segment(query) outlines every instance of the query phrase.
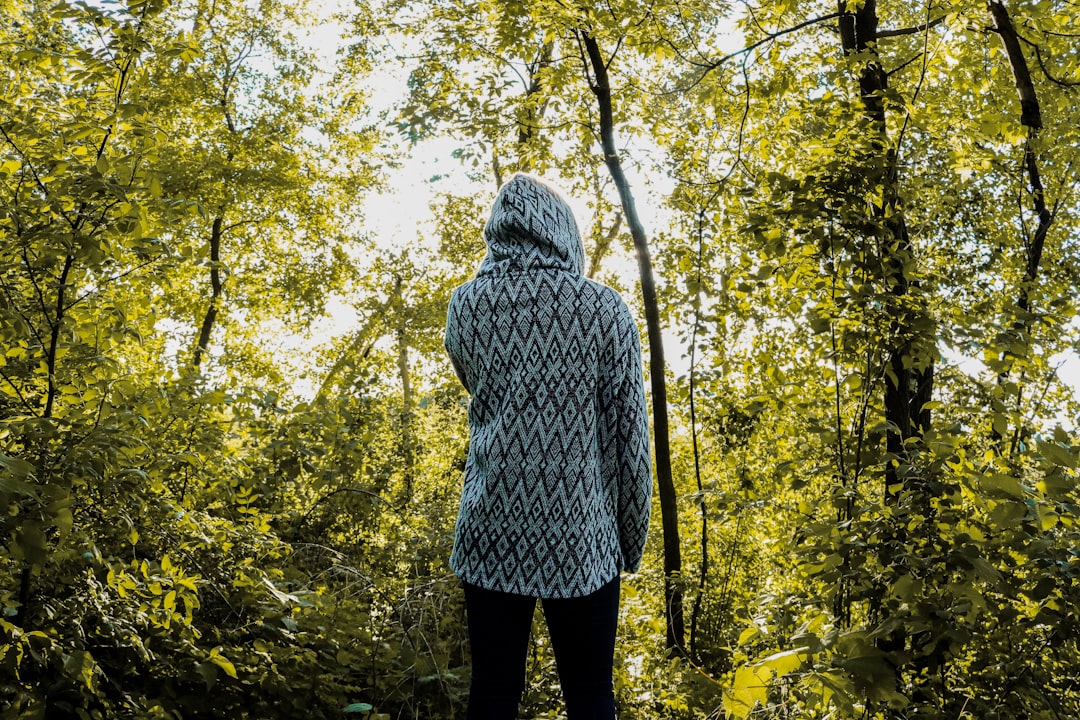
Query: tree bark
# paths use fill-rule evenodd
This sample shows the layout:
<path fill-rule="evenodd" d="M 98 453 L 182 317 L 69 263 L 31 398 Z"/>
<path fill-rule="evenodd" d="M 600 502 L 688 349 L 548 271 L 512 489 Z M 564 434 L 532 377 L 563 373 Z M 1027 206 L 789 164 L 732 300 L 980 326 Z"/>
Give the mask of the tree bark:
<path fill-rule="evenodd" d="M 1046 238 L 1054 219 L 1054 213 L 1048 208 L 1035 147 L 1042 124 L 1041 109 L 1031 76 L 1029 67 L 1007 7 L 1001 0 L 988 0 L 987 7 L 994 31 L 998 34 L 1010 66 L 1021 107 L 1021 124 L 1025 126 L 1027 134 L 1024 149 L 1024 167 L 1037 219 L 1036 231 L 1024 237 L 1024 274 L 1017 292 L 1015 305 L 1017 309 L 1007 321 L 1014 338 L 1027 346 L 1031 330 L 1032 288 L 1037 279 Z M 1000 452 L 1004 452 L 1003 434 L 995 425 L 991 431 L 991 438 Z M 1023 431 L 1021 423 L 1014 430 L 1010 453 L 1015 453 Z M 1011 362 L 1007 362 L 998 377 L 999 385 L 1006 385 L 1011 369 Z M 1022 400 L 1022 386 L 1016 392 L 1017 406 Z"/>
<path fill-rule="evenodd" d="M 1042 126 L 1041 111 L 1027 63 L 1022 51 L 1019 39 L 1005 4 L 999 0 L 989 0 L 987 4 L 993 23 L 994 30 L 998 33 L 1008 58 L 1021 104 L 1021 123 L 1032 131 L 1038 131 Z"/>
<path fill-rule="evenodd" d="M 682 568 L 676 492 L 672 475 L 667 412 L 667 396 L 664 359 L 659 312 L 650 252 L 644 227 L 637 212 L 635 202 L 618 154 L 614 138 L 613 108 L 607 69 L 596 40 L 585 31 L 580 36 L 585 48 L 592 71 L 590 85 L 598 104 L 602 148 L 606 165 L 619 193 L 622 209 L 634 242 L 638 263 L 646 321 L 649 348 L 655 458 L 664 546 L 666 641 L 668 649 L 676 655 L 685 656 L 685 627 L 683 607 Z"/>
<path fill-rule="evenodd" d="M 888 89 L 888 76 L 878 58 L 876 49 L 878 22 L 875 0 L 867 0 L 855 11 L 848 10 L 848 0 L 839 0 L 841 45 L 845 54 L 869 53 L 868 59 L 859 76 L 860 93 L 865 115 L 871 126 L 873 158 L 867 171 L 867 184 L 880 184 L 882 195 L 880 205 L 874 204 L 871 214 L 878 231 L 878 240 L 883 256 L 885 285 L 896 298 L 891 346 L 888 350 L 888 371 L 885 376 L 885 418 L 889 425 L 886 440 L 888 454 L 901 461 L 908 456 L 906 440 L 921 436 L 931 425 L 931 412 L 924 407 L 932 395 L 934 370 L 931 353 L 918 346 L 911 310 L 906 309 L 904 299 L 914 285 L 908 274 L 914 253 L 900 199 L 897 154 L 888 137 L 884 97 Z M 886 499 L 894 502 L 903 484 L 895 463 L 886 463 Z"/>
<path fill-rule="evenodd" d="M 1025 272 L 1016 303 L 1025 315 L 1030 309 L 1030 285 L 1037 278 L 1046 237 L 1054 218 L 1046 202 L 1045 193 L 1034 145 L 1042 126 L 1041 108 L 1031 77 L 1028 65 L 1007 9 L 1002 1 L 991 0 L 987 5 L 996 31 L 1001 39 L 1014 79 L 1021 106 L 1021 122 L 1027 130 L 1027 138 L 1024 151 L 1024 166 L 1038 222 L 1035 231 L 1029 238 L 1025 238 Z M 1029 324 L 1026 317 L 1019 320 L 1022 329 L 1026 329 Z"/>
<path fill-rule="evenodd" d="M 622 212 L 616 212 L 615 218 L 609 230 L 601 236 L 598 236 L 593 252 L 590 258 L 587 277 L 593 278 L 599 270 L 603 259 L 609 250 L 612 243 L 617 236 L 622 225 Z"/>
<path fill-rule="evenodd" d="M 535 98 L 543 89 L 541 72 L 551 65 L 554 48 L 554 41 L 550 41 L 543 44 L 535 62 L 529 67 L 530 71 L 529 85 L 526 91 L 524 102 L 525 116 L 519 124 L 518 144 L 523 147 L 535 136 L 539 123 L 542 119 L 547 105 L 546 101 L 536 103 Z M 523 156 L 519 158 L 520 169 L 529 170 L 529 164 L 527 158 Z"/>
<path fill-rule="evenodd" d="M 62 327 L 66 318 L 66 300 L 70 274 L 75 262 L 75 256 L 69 253 L 66 257 L 60 274 L 57 281 L 57 298 L 55 306 L 55 317 L 50 322 L 50 338 L 48 352 L 46 359 L 48 376 L 47 381 L 47 391 L 45 404 L 42 414 L 42 418 L 52 418 L 54 411 L 54 404 L 58 391 L 56 379 L 59 345 Z"/>
<path fill-rule="evenodd" d="M 219 310 L 219 303 L 223 290 L 223 282 L 220 267 L 220 254 L 223 229 L 223 218 L 219 216 L 213 220 L 211 229 L 210 246 L 210 267 L 211 295 L 208 307 L 202 322 L 193 358 L 193 366 L 197 369 L 208 349 L 210 338 Z"/>

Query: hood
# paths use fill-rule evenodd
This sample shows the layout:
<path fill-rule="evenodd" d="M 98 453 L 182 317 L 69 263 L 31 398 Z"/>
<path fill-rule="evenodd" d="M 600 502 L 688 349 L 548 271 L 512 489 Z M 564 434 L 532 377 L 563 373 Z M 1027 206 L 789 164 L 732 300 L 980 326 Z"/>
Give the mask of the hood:
<path fill-rule="evenodd" d="M 516 173 L 500 190 L 493 205 L 490 217 L 484 229 L 484 236 L 488 251 L 477 274 L 480 276 L 505 272 L 539 269 L 557 269 L 581 275 L 584 267 L 584 249 L 575 218 L 569 206 L 558 191 L 534 177 Z"/>

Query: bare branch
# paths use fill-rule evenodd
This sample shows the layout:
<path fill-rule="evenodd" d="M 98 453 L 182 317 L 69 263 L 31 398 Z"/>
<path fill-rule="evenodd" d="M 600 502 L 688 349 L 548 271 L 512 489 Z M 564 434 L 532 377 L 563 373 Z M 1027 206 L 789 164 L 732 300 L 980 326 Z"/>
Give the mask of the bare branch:
<path fill-rule="evenodd" d="M 31 262 L 27 243 L 23 242 L 21 248 L 21 256 L 27 272 L 27 275 L 34 289 L 42 315 L 51 329 L 52 323 L 49 314 L 48 305 L 42 288 L 37 279 Z M 38 338 L 44 348 L 45 342 L 40 338 Z"/>
<path fill-rule="evenodd" d="M 677 16 L 680 24 L 687 38 L 691 43 L 695 52 L 699 58 L 707 58 L 706 54 L 704 53 L 691 32 L 684 18 L 683 17 L 681 3 L 676 1 Z"/>
<path fill-rule="evenodd" d="M 917 26 L 905 28 L 880 30 L 877 34 L 877 39 L 896 37 L 922 33 L 944 22 L 946 16 L 944 15 Z"/>
<path fill-rule="evenodd" d="M 700 75 L 688 85 L 662 94 L 668 95 L 687 91 L 699 85 L 710 72 L 719 68 L 736 57 L 747 55 L 760 47 L 785 35 L 793 33 L 808 27 L 832 20 L 840 17 L 841 12 L 835 12 L 809 19 L 792 26 L 768 34 L 761 39 L 741 49 L 723 56 L 706 65 Z"/>
<path fill-rule="evenodd" d="M 1063 80 L 1054 76 L 1046 66 L 1042 53 L 1040 45 L 1026 38 L 1017 32 L 1017 38 L 1034 49 L 1037 61 L 1039 66 L 1046 78 L 1055 84 L 1065 88 L 1071 89 L 1076 87 L 1080 87 L 1080 81 L 1075 81 Z"/>
<path fill-rule="evenodd" d="M 912 95 L 909 107 L 914 106 L 926 82 L 929 62 L 929 32 L 931 25 L 928 21 L 924 26 L 922 49 L 920 53 L 889 73 L 896 72 L 911 62 L 921 57 L 922 61 L 919 77 Z M 905 115 L 903 124 L 898 134 L 896 145 L 897 164 L 899 167 L 904 140 L 911 121 L 911 112 L 907 111 Z M 927 8 L 927 15 L 931 11 L 929 2 Z"/>
<path fill-rule="evenodd" d="M 36 413 L 36 408 L 32 406 L 26 397 L 22 394 L 21 390 L 4 371 L 0 367 L 0 377 L 12 388 L 21 404 L 32 414 Z"/>
<path fill-rule="evenodd" d="M 28 168 L 34 180 L 34 183 L 46 199 L 50 196 L 48 189 L 38 175 L 37 170 L 30 158 L 0 124 L 0 135 L 2 135 L 7 143 L 11 146 L 20 157 L 24 166 Z M 70 226 L 73 224 L 63 207 L 58 207 L 56 210 Z"/>
<path fill-rule="evenodd" d="M 65 311 L 74 307 L 89 297 L 98 293 L 102 285 L 107 285 L 128 276 L 161 260 L 163 256 L 159 256 L 135 266 L 123 272 L 108 278 L 96 288 L 85 292 L 65 307 Z"/>
<path fill-rule="evenodd" d="M 300 524 L 304 525 L 316 508 L 333 497 L 342 493 L 349 493 L 367 496 L 379 502 L 386 503 L 385 499 L 376 493 L 372 491 L 362 488 L 348 487 L 343 487 L 329 492 L 316 500 L 300 519 Z"/>

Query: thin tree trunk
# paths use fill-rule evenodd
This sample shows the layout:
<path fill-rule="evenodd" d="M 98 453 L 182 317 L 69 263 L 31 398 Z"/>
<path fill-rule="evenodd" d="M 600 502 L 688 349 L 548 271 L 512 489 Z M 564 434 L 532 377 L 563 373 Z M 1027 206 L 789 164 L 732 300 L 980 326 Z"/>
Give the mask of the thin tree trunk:
<path fill-rule="evenodd" d="M 986 4 L 994 29 L 999 35 L 1009 63 L 1021 105 L 1021 123 L 1025 126 L 1027 134 L 1024 150 L 1024 166 L 1037 220 L 1035 231 L 1024 238 L 1025 252 L 1024 274 L 1017 293 L 1016 305 L 1018 309 L 1011 321 L 1013 332 L 1026 340 L 1030 332 L 1031 290 L 1038 275 L 1046 238 L 1054 219 L 1054 214 L 1047 205 L 1035 145 L 1042 126 L 1041 110 L 1028 65 L 1005 3 L 998 0 L 991 0 Z M 1014 453 L 1023 430 L 1019 425 L 1015 429 L 1012 445 Z M 1007 365 L 998 376 L 999 384 L 1003 385 L 1008 381 L 1009 370 Z M 992 431 L 992 438 L 1000 448 L 1003 434 L 995 427 Z M 1017 404 L 1021 401 L 1021 389 L 1017 389 Z"/>
<path fill-rule="evenodd" d="M 930 410 L 923 407 L 930 399 L 933 385 L 933 366 L 929 358 L 914 358 L 919 349 L 913 339 L 910 311 L 900 309 L 912 285 L 908 272 L 914 252 L 900 202 L 897 154 L 888 137 L 884 99 L 888 86 L 888 76 L 877 57 L 876 49 L 878 22 L 876 0 L 867 0 L 855 11 L 848 11 L 848 0 L 839 0 L 841 40 L 844 54 L 869 53 L 869 58 L 860 74 L 860 93 L 866 118 L 870 121 L 874 135 L 871 145 L 880 162 L 872 163 L 883 169 L 867 171 L 880 177 L 866 177 L 868 183 L 880 184 L 882 196 L 880 206 L 875 205 L 871 213 L 879 229 L 878 242 L 884 257 L 886 287 L 898 298 L 892 332 L 893 346 L 888 349 L 890 373 L 886 373 L 884 398 L 886 421 L 890 423 L 887 438 L 887 451 L 901 462 L 908 454 L 905 441 L 921 435 L 931 424 Z M 887 463 L 885 497 L 894 501 L 902 484 L 894 463 Z"/>
<path fill-rule="evenodd" d="M 590 258 L 587 277 L 593 278 L 599 270 L 603 259 L 609 250 L 612 243 L 617 236 L 622 225 L 622 212 L 616 212 L 615 218 L 608 232 L 598 238 Z"/>
<path fill-rule="evenodd" d="M 333 385 L 350 362 L 366 359 L 378 337 L 376 331 L 383 320 L 387 309 L 384 304 L 369 316 L 367 321 L 354 335 L 347 348 L 339 354 L 333 366 L 329 369 L 324 377 L 316 394 L 316 401 L 323 401 L 328 397 Z"/>
<path fill-rule="evenodd" d="M 46 358 L 46 363 L 48 375 L 46 395 L 42 411 L 41 418 L 47 420 L 53 418 L 55 411 L 55 401 L 59 391 L 56 378 L 60 342 L 65 315 L 70 274 L 75 262 L 74 254 L 67 254 L 57 281 L 57 292 L 54 318 L 49 321 L 50 335 Z M 16 627 L 23 624 L 30 597 L 33 573 L 33 564 L 28 560 L 23 560 L 24 565 L 20 573 L 19 587 L 17 595 L 18 607 L 12 619 Z M 43 440 L 39 453 L 37 470 L 39 479 L 45 480 L 48 460 L 48 442 Z M 33 272 L 32 267 L 27 263 L 28 274 Z M 77 225 L 73 231 L 78 232 Z"/>
<path fill-rule="evenodd" d="M 219 312 L 220 300 L 223 290 L 223 281 L 220 265 L 220 255 L 223 232 L 223 217 L 225 210 L 224 205 L 212 223 L 210 242 L 210 262 L 211 298 L 201 326 L 193 358 L 193 367 L 198 369 L 208 349 L 211 334 Z M 236 59 L 236 65 L 225 76 L 222 80 L 220 104 L 227 130 L 232 135 L 239 135 L 230 108 L 230 100 L 231 84 L 236 77 L 245 55 Z M 234 155 L 230 149 L 225 156 L 226 163 L 231 163 Z M 200 21 L 197 15 L 196 22 Z"/>
<path fill-rule="evenodd" d="M 75 256 L 69 253 L 66 258 L 57 282 L 57 298 L 55 308 L 55 316 L 51 324 L 50 342 L 46 359 L 48 379 L 46 399 L 42 417 L 49 418 L 53 417 L 55 400 L 58 393 L 56 378 L 59 344 L 62 327 L 65 319 L 66 301 L 69 277 L 75 261 Z"/>
<path fill-rule="evenodd" d="M 887 449 L 891 456 L 902 462 L 908 455 L 906 440 L 919 436 L 930 427 L 930 411 L 926 406 L 933 391 L 934 370 L 931 352 L 919 347 L 913 325 L 913 311 L 902 309 L 913 282 L 906 273 L 914 254 L 900 199 L 899 164 L 887 134 L 885 96 L 888 89 L 888 75 L 879 62 L 876 51 L 878 21 L 876 0 L 866 0 L 858 10 L 847 11 L 848 0 L 840 0 L 840 38 L 845 54 L 868 53 L 868 60 L 860 74 L 859 83 L 866 118 L 870 121 L 874 135 L 871 146 L 877 157 L 866 170 L 868 184 L 880 184 L 882 196 L 880 206 L 875 205 L 871 213 L 878 229 L 878 242 L 885 266 L 885 282 L 891 293 L 897 297 L 892 333 L 892 347 L 888 349 L 890 371 L 885 374 L 885 413 L 889 428 L 886 441 Z M 895 463 L 886 463 L 886 500 L 895 502 L 903 485 Z"/>
<path fill-rule="evenodd" d="M 650 359 L 650 377 L 653 408 L 653 423 L 656 469 L 660 503 L 664 550 L 666 641 L 668 649 L 677 655 L 685 656 L 685 627 L 683 607 L 682 568 L 676 491 L 673 480 L 670 454 L 665 369 L 658 304 L 649 248 L 645 231 L 637 212 L 634 199 L 618 155 L 614 138 L 613 108 L 607 68 L 595 39 L 585 31 L 580 34 L 592 70 L 591 89 L 597 99 L 600 120 L 601 142 L 605 163 L 618 190 L 623 212 L 632 236 L 637 256 L 646 320 Z"/>
<path fill-rule="evenodd" d="M 495 188 L 496 192 L 501 188 L 504 182 L 502 169 L 498 157 L 497 153 L 493 147 L 492 154 L 492 169 L 495 182 Z"/>
<path fill-rule="evenodd" d="M 402 389 L 402 406 L 400 418 L 401 438 L 405 483 L 405 500 L 411 499 L 414 473 L 414 446 L 412 434 L 412 413 L 413 401 L 409 370 L 408 349 L 406 331 L 407 322 L 402 291 L 403 278 L 397 277 L 395 283 L 397 317 L 396 337 L 398 353 L 398 368 Z"/>
<path fill-rule="evenodd" d="M 543 86 L 540 71 L 550 66 L 554 49 L 554 41 L 549 41 L 542 45 L 534 62 L 529 65 L 530 79 L 523 98 L 523 115 L 518 124 L 518 135 L 517 139 L 518 157 L 516 169 L 527 172 L 532 168 L 527 153 L 529 142 L 536 136 L 540 122 L 546 109 L 547 101 L 536 102 L 535 96 L 542 92 Z M 492 169 L 497 190 L 501 188 L 504 182 L 504 175 L 496 148 L 492 148 Z"/>
<path fill-rule="evenodd" d="M 696 660 L 700 660 L 698 638 L 699 618 L 708 578 L 710 567 L 708 514 L 701 472 L 695 393 L 697 339 L 700 322 L 700 296 L 695 300 L 695 319 L 691 339 L 689 377 L 689 402 L 694 469 L 701 517 L 700 536 L 700 561 L 697 593 L 692 606 L 691 615 L 689 646 L 690 656 Z M 700 273 L 700 244 L 698 269 Z M 697 284 L 700 288 L 700 276 Z"/>
<path fill-rule="evenodd" d="M 223 283 L 220 267 L 220 255 L 222 235 L 223 219 L 220 215 L 213 220 L 211 229 L 210 246 L 210 267 L 211 295 L 208 307 L 202 322 L 193 358 L 193 367 L 198 368 L 208 349 L 210 338 L 219 310 L 219 304 L 223 289 Z"/>
<path fill-rule="evenodd" d="M 525 95 L 524 106 L 525 116 L 519 124 L 518 145 L 525 146 L 535 136 L 546 109 L 547 101 L 537 102 L 536 97 L 543 89 L 542 77 L 541 72 L 551 65 L 554 48 L 554 41 L 550 41 L 543 44 L 535 62 L 529 67 L 530 73 L 530 82 Z M 530 165 L 526 157 L 522 156 L 518 159 L 521 170 L 528 170 Z"/>

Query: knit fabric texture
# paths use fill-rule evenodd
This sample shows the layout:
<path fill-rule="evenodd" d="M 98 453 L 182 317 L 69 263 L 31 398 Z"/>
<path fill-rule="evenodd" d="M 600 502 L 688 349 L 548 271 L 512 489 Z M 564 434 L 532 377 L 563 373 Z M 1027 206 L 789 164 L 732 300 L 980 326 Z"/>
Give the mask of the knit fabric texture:
<path fill-rule="evenodd" d="M 647 417 L 638 330 L 626 305 L 615 290 L 583 277 L 584 249 L 572 211 L 557 191 L 529 175 L 517 174 L 500 189 L 483 233 L 489 250 L 475 278 L 454 290 L 448 309 L 445 344 L 458 375 L 471 396 L 469 407 L 470 443 L 450 565 L 459 578 L 483 588 L 542 598 L 578 597 L 594 592 L 623 570 L 636 571 L 640 563 L 649 520 L 652 488 Z"/>

